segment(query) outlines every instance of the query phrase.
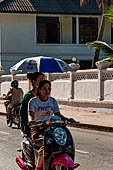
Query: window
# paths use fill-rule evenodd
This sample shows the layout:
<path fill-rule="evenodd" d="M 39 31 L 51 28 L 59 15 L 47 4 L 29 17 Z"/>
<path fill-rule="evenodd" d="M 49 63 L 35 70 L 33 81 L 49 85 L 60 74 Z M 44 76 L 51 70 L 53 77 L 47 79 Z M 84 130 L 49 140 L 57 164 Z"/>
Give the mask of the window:
<path fill-rule="evenodd" d="M 37 25 L 37 43 L 60 43 L 60 27 L 59 18 L 57 17 L 37 17 L 36 21 Z"/>
<path fill-rule="evenodd" d="M 95 41 L 97 39 L 98 31 L 98 19 L 96 18 L 79 18 L 79 42 L 80 44 L 84 44 L 88 42 Z"/>
<path fill-rule="evenodd" d="M 82 70 L 87 69 L 91 69 L 92 64 L 92 60 L 79 60 L 80 68 Z"/>

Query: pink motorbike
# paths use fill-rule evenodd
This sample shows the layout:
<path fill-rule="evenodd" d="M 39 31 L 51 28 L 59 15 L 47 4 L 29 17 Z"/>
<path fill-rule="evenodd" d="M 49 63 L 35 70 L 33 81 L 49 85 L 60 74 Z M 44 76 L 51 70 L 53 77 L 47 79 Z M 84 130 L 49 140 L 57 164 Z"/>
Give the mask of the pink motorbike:
<path fill-rule="evenodd" d="M 66 119 L 65 121 L 61 120 L 61 118 L 57 116 L 53 116 L 49 122 L 48 124 L 48 121 L 38 121 L 36 127 L 37 125 L 37 128 L 42 130 L 43 128 L 44 134 L 44 139 L 43 137 L 44 147 L 44 157 L 43 170 L 73 170 L 79 166 L 81 164 L 75 163 L 74 164 L 75 156 L 75 144 L 74 144 L 72 136 L 69 130 L 66 126 L 69 123 Z M 19 166 L 22 170 L 35 170 L 35 162 L 32 154 L 31 159 L 28 155 L 27 157 L 29 150 L 32 150 L 32 153 L 34 153 L 35 161 L 38 157 L 36 149 L 36 148 L 37 147 L 32 144 L 31 139 L 24 137 L 23 141 L 22 142 L 22 149 L 19 150 L 22 151 L 22 157 L 18 156 L 17 155 L 16 161 Z"/>

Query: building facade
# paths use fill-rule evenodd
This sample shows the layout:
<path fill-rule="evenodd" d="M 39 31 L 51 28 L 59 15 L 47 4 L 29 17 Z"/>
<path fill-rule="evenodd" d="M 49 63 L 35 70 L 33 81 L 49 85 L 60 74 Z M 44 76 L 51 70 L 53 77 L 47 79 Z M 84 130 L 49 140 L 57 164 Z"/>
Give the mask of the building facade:
<path fill-rule="evenodd" d="M 94 54 L 94 50 L 90 49 L 86 46 L 86 42 L 92 41 L 96 40 L 100 24 L 102 11 L 98 7 L 95 0 L 93 0 L 86 4 L 82 8 L 80 5 L 79 0 L 63 0 L 62 1 L 56 0 L 32 0 L 32 4 L 30 0 L 23 1 L 25 0 L 4 0 L 0 2 L 0 63 L 7 74 L 9 72 L 9 68 L 22 59 L 27 57 L 34 56 L 51 56 L 55 57 L 60 58 L 70 63 L 73 57 L 76 57 L 80 64 L 81 69 L 85 69 L 90 68 L 92 58 Z M 105 31 L 104 32 L 103 41 L 109 43 L 112 48 L 113 40 L 113 29 L 110 22 L 106 19 Z"/>

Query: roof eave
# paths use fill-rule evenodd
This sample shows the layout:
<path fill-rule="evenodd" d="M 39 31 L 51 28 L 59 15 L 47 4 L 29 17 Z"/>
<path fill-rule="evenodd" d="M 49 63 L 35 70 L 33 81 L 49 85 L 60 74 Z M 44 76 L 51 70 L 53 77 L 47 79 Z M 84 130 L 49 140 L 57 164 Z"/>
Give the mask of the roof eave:
<path fill-rule="evenodd" d="M 14 13 L 18 14 L 16 13 L 21 14 L 55 14 L 59 15 L 57 14 L 62 15 L 102 15 L 102 13 L 101 12 L 97 13 L 88 13 L 82 12 L 84 13 L 80 12 L 82 13 L 77 13 L 71 12 L 73 13 L 69 12 L 64 13 L 66 12 L 37 12 L 33 11 L 35 12 L 29 11 L 0 11 L 0 13 Z"/>

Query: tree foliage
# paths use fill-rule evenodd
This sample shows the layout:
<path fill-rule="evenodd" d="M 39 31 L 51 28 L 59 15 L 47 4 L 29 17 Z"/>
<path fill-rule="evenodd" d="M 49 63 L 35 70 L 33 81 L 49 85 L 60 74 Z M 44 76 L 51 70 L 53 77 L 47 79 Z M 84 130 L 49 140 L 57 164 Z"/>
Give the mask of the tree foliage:
<path fill-rule="evenodd" d="M 103 15 L 103 16 L 107 17 L 113 24 L 113 5 L 111 5 L 108 9 Z"/>
<path fill-rule="evenodd" d="M 92 48 L 101 50 L 105 55 L 111 57 L 109 58 L 113 58 L 113 50 L 106 42 L 100 41 L 92 41 L 94 42 L 90 42 L 86 43 L 86 45 Z"/>

